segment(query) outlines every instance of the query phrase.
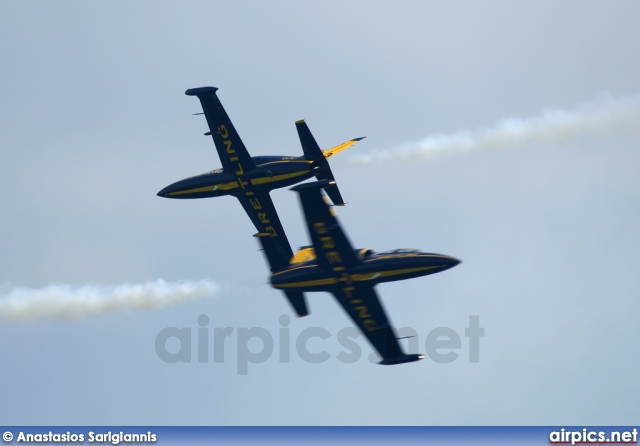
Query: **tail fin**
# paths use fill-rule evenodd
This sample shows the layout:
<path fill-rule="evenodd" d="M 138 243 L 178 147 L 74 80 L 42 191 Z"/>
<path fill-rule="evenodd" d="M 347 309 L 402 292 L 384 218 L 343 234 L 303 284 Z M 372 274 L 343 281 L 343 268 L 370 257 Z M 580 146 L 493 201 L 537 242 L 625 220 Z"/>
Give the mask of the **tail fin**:
<path fill-rule="evenodd" d="M 315 175 L 318 180 L 328 180 L 334 183 L 324 189 L 331 199 L 334 204 L 340 206 L 345 204 L 330 168 L 325 155 L 320 148 L 304 120 L 300 120 L 296 122 L 296 126 L 304 153 L 305 158 L 314 161 L 314 167 Z"/>

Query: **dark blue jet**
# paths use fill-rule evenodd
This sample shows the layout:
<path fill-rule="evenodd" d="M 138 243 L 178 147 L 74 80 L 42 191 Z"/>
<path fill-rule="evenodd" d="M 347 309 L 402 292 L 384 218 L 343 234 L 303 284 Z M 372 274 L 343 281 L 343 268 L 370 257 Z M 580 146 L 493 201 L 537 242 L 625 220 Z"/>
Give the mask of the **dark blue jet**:
<path fill-rule="evenodd" d="M 300 316 L 308 314 L 303 292 L 325 291 L 332 293 L 339 303 L 381 356 L 381 364 L 395 364 L 416 361 L 424 357 L 416 354 L 406 354 L 402 351 L 393 328 L 374 289 L 375 285 L 386 282 L 408 279 L 441 272 L 456 266 L 461 261 L 449 256 L 404 249 L 376 253 L 370 249 L 354 249 L 322 194 L 321 189 L 333 186 L 329 180 L 299 185 L 292 188 L 299 193 L 313 247 L 301 248 L 291 261 L 278 255 L 278 251 L 272 245 L 273 241 L 267 237 L 259 237 L 272 270 L 270 282 L 274 288 L 284 291 Z"/>
<path fill-rule="evenodd" d="M 324 151 L 321 150 L 305 122 L 301 120 L 295 123 L 303 151 L 303 156 L 261 156 L 251 157 L 216 94 L 217 87 L 202 87 L 186 90 L 185 95 L 197 96 L 201 103 L 210 131 L 204 134 L 212 136 L 222 164 L 222 169 L 218 169 L 178 181 L 162 189 L 157 195 L 163 197 L 181 199 L 206 198 L 227 195 L 235 196 L 239 200 L 258 232 L 256 236 L 270 238 L 269 248 L 275 251 L 272 255 L 290 260 L 293 253 L 279 218 L 269 194 L 271 190 L 296 184 L 314 176 L 319 180 L 330 180 L 333 185 L 327 188 L 327 192 L 335 205 L 345 205 L 327 160 L 331 156 L 355 144 L 364 138 L 356 138 Z M 292 291 L 290 301 L 299 314 L 298 294 Z"/>

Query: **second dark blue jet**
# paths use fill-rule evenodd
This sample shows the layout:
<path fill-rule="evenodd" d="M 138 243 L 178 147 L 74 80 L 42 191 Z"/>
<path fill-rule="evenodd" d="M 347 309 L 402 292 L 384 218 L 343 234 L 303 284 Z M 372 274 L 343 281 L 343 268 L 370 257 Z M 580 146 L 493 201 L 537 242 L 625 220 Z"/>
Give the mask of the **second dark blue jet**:
<path fill-rule="evenodd" d="M 284 291 L 300 317 L 309 314 L 303 292 L 325 291 L 331 293 L 381 356 L 380 364 L 397 364 L 416 361 L 424 357 L 417 354 L 405 354 L 400 347 L 397 337 L 374 288 L 379 283 L 402 280 L 438 273 L 449 269 L 460 263 L 458 259 L 445 255 L 402 249 L 376 253 L 370 249 L 354 249 L 340 225 L 333 211 L 324 200 L 321 189 L 333 186 L 328 180 L 299 185 L 293 188 L 299 195 L 312 245 L 301 249 L 290 261 L 277 255 L 277 251 L 268 237 L 259 238 L 271 267 L 270 283 L 273 287 Z"/>

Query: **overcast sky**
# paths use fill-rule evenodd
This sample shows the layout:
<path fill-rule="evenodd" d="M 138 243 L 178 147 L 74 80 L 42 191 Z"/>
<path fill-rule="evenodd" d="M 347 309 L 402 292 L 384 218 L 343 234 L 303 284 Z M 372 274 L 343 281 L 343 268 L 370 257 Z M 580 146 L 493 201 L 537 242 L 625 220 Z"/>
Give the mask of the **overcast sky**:
<path fill-rule="evenodd" d="M 20 322 L 0 320 L 0 420 L 5 424 L 370 425 L 634 424 L 638 419 L 640 277 L 637 272 L 640 241 L 639 119 L 638 3 L 629 1 L 493 1 L 209 2 L 16 1 L 0 3 L 0 182 L 0 296 L 0 302 L 18 286 L 38 290 L 53 284 L 84 286 L 208 280 L 218 285 L 212 296 L 160 309 L 106 312 L 74 321 L 44 317 Z M 340 360 L 339 332 L 353 325 L 328 293 L 308 294 L 310 317 L 296 319 L 281 293 L 267 286 L 268 268 L 253 237 L 254 228 L 235 199 L 169 200 L 154 195 L 168 183 L 221 166 L 205 123 L 198 100 L 184 95 L 185 89 L 213 85 L 251 155 L 302 155 L 294 122 L 304 118 L 323 149 L 361 135 L 368 138 L 330 160 L 347 207 L 338 208 L 339 218 L 355 246 L 377 249 L 412 248 L 455 256 L 464 263 L 441 274 L 377 287 L 393 325 L 417 332 L 417 352 L 426 353 L 432 331 L 460 338 L 455 359 L 445 364 L 430 356 L 416 363 L 385 367 L 369 362 L 370 346 L 359 336 L 360 358 L 351 364 Z M 414 153 L 427 138 L 465 135 L 473 141 L 504 128 L 504 122 L 544 125 L 558 112 L 597 118 L 548 137 L 518 138 L 424 157 Z M 309 244 L 296 194 L 281 188 L 271 194 L 293 247 Z M 155 345 L 169 327 L 191 330 L 191 363 L 166 363 Z M 273 341 L 274 351 L 262 364 L 243 363 L 243 340 L 254 326 Z M 312 364 L 296 351 L 296 342 L 307 333 L 331 335 L 308 340 L 310 353 L 328 352 L 330 359 Z M 474 363 L 465 330 L 475 315 L 484 331 Z M 229 328 L 222 362 L 213 361 L 219 333 Z M 383 152 L 388 157 L 363 164 L 354 158 Z M 199 334 L 208 340 L 208 361 L 197 362 L 204 349 Z M 247 348 L 259 354 L 263 342 L 253 338 Z M 179 351 L 175 336 L 164 345 L 169 353 Z M 624 119 L 610 118 L 624 106 Z"/>

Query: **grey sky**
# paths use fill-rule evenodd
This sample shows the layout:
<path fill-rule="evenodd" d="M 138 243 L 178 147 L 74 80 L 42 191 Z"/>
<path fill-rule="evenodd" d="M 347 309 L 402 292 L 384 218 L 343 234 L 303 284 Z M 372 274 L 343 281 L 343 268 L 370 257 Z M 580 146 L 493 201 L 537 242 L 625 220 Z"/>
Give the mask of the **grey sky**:
<path fill-rule="evenodd" d="M 639 4 L 635 2 L 546 1 L 376 2 L 106 2 L 3 2 L 0 6 L 0 120 L 0 162 L 2 225 L 0 236 L 0 282 L 4 291 L 16 286 L 39 288 L 55 283 L 79 285 L 210 279 L 222 286 L 218 296 L 158 310 L 103 314 L 75 322 L 41 319 L 25 323 L 1 322 L 0 419 L 4 424 L 467 424 L 634 424 L 638 418 L 638 274 L 639 124 L 580 134 L 561 142 L 531 144 L 417 160 L 391 160 L 363 165 L 352 161 L 353 155 L 389 149 L 434 135 L 490 128 L 503 119 L 536 117 L 551 109 L 571 110 L 607 94 L 618 99 L 637 97 L 640 66 L 637 56 Z M 362 359 L 350 365 L 337 361 L 339 330 L 352 325 L 329 294 L 309 295 L 310 317 L 290 320 L 291 363 L 278 363 L 280 316 L 292 314 L 281 294 L 266 285 L 268 269 L 252 235 L 255 231 L 235 199 L 168 200 L 155 197 L 156 192 L 173 181 L 221 166 L 201 115 L 199 102 L 184 95 L 186 88 L 213 85 L 252 155 L 301 155 L 293 121 L 304 117 L 323 149 L 360 135 L 368 138 L 330 161 L 347 204 L 338 214 L 354 245 L 379 250 L 407 247 L 453 255 L 465 263 L 440 275 L 378 287 L 393 324 L 418 331 L 421 353 L 429 331 L 448 326 L 461 336 L 460 358 L 444 365 L 427 358 L 419 363 L 388 367 L 373 365 L 365 359 L 370 350 L 361 337 Z M 264 327 L 276 342 L 273 357 L 238 376 L 238 333 L 249 327 Z M 190 328 L 193 335 L 193 363 L 167 364 L 156 356 L 155 337 L 166 327 Z M 271 193 L 293 247 L 308 244 L 296 194 L 282 189 Z M 332 358 L 321 364 L 304 363 L 295 353 L 295 337 L 309 327 L 324 327 L 333 337 L 309 341 L 309 350 L 330 352 Z M 469 363 L 465 329 L 474 314 L 486 332 L 480 343 L 480 363 Z M 209 316 L 210 362 L 197 363 L 197 318 L 202 314 Z M 226 346 L 224 363 L 213 363 L 214 328 L 234 328 Z"/>

